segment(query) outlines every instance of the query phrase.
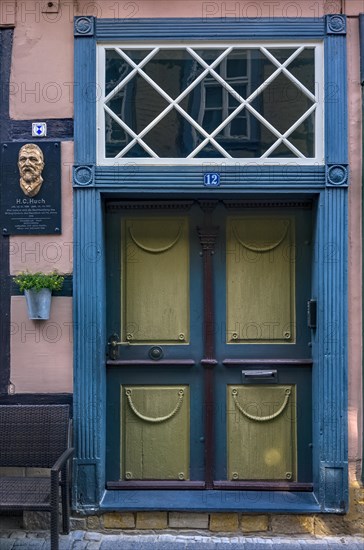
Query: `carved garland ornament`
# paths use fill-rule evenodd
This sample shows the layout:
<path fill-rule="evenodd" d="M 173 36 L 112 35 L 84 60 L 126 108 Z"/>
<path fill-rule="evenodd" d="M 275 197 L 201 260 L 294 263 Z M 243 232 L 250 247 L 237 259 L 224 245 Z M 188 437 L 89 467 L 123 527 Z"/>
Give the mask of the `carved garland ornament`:
<path fill-rule="evenodd" d="M 279 409 L 274 413 L 270 415 L 265 416 L 261 416 L 253 415 L 249 413 L 239 404 L 237 400 L 238 395 L 238 391 L 235 387 L 232 391 L 232 396 L 236 406 L 241 413 L 249 419 L 258 422 L 264 422 L 272 420 L 278 417 L 285 409 L 288 403 L 291 394 L 291 390 L 288 388 L 285 389 L 285 395 L 283 403 Z"/>
<path fill-rule="evenodd" d="M 174 409 L 169 414 L 162 417 L 149 417 L 144 415 L 138 411 L 135 405 L 132 400 L 132 389 L 126 389 L 125 394 L 128 400 L 129 405 L 134 414 L 139 418 L 144 421 L 151 423 L 161 423 L 166 421 L 170 419 L 175 416 L 181 407 L 184 395 L 184 390 L 180 389 L 178 392 L 178 401 Z"/>

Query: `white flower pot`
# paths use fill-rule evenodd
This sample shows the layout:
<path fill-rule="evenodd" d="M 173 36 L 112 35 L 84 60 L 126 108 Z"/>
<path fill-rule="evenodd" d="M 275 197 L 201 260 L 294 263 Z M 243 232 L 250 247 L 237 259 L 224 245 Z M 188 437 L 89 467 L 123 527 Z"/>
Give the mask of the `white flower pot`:
<path fill-rule="evenodd" d="M 48 320 L 50 315 L 51 301 L 51 297 L 52 293 L 50 289 L 45 288 L 37 292 L 34 290 L 24 290 L 28 309 L 28 313 L 29 319 L 38 320 Z"/>

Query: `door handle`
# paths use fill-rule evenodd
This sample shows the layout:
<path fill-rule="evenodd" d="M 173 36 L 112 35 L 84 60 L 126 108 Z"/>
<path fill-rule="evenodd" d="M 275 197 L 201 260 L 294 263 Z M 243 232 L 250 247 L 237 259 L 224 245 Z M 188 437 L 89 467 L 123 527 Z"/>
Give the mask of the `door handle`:
<path fill-rule="evenodd" d="M 313 299 L 310 299 L 307 303 L 307 321 L 308 327 L 312 329 L 316 329 L 317 327 L 317 301 Z"/>
<path fill-rule="evenodd" d="M 109 337 L 108 342 L 108 354 L 110 359 L 113 360 L 117 360 L 119 357 L 119 353 L 118 346 L 124 343 L 125 342 L 121 342 L 119 337 L 117 334 L 113 334 Z"/>

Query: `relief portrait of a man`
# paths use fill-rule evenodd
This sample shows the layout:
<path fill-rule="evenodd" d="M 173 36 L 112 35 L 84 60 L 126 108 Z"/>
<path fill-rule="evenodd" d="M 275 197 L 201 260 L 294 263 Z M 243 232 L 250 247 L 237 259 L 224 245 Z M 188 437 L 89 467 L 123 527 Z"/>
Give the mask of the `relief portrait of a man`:
<path fill-rule="evenodd" d="M 40 191 L 43 181 L 41 174 L 44 167 L 44 160 L 43 153 L 39 146 L 32 144 L 25 144 L 20 149 L 18 159 L 18 166 L 20 174 L 20 186 L 25 195 L 33 198 Z"/>

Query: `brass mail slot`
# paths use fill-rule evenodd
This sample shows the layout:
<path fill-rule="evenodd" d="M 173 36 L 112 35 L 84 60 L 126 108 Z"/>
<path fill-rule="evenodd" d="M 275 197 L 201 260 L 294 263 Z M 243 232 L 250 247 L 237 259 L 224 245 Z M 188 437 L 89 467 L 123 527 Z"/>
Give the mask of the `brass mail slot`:
<path fill-rule="evenodd" d="M 277 381 L 277 370 L 245 370 L 243 371 L 242 372 L 242 376 L 243 382 L 245 381 L 249 381 L 259 380 L 263 379 L 265 381 L 269 380 L 271 382 Z"/>

